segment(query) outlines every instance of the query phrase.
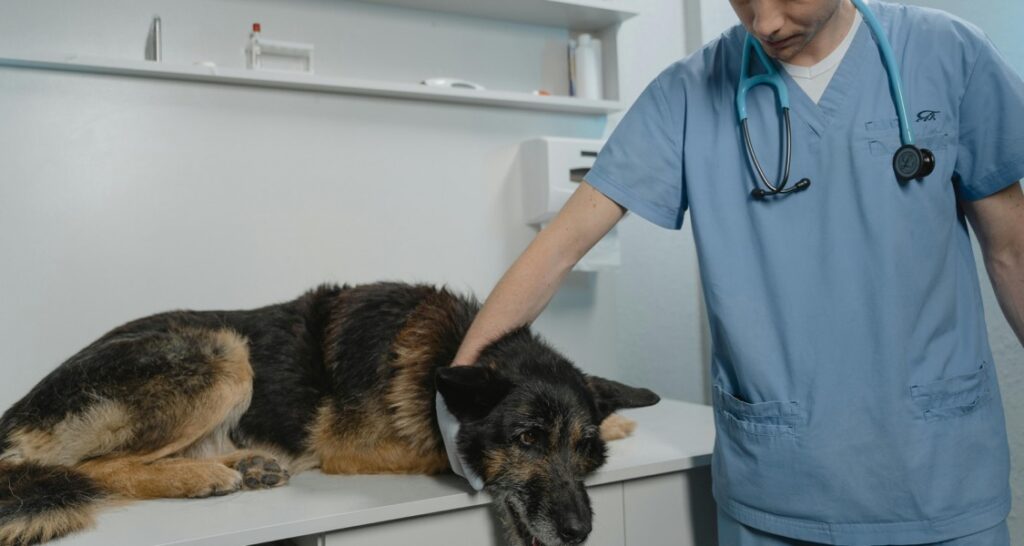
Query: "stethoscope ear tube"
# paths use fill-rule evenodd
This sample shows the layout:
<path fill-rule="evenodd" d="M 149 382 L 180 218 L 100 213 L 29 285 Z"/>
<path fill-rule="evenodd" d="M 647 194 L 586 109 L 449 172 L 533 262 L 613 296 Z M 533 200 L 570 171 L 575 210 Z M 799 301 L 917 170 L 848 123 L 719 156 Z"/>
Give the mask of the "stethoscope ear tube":
<path fill-rule="evenodd" d="M 772 184 L 768 179 L 757 157 L 752 144 L 746 118 L 741 120 L 741 130 L 749 158 L 761 182 L 768 190 L 758 187 L 751 191 L 751 196 L 758 201 L 770 195 L 785 194 L 806 190 L 810 185 L 810 180 L 806 178 L 800 180 L 793 187 L 787 188 L 791 169 L 792 147 L 792 133 L 790 112 L 788 107 L 783 107 L 784 129 L 786 137 L 783 154 L 785 158 L 783 177 L 777 186 Z"/>
<path fill-rule="evenodd" d="M 810 181 L 805 178 L 792 187 L 787 188 L 791 170 L 792 148 L 792 129 L 787 87 L 776 68 L 753 36 L 748 34 L 744 45 L 741 63 L 740 81 L 736 97 L 736 108 L 748 157 L 760 181 L 759 185 L 750 194 L 755 199 L 762 199 L 769 195 L 786 194 L 803 190 L 810 186 Z M 746 96 L 750 89 L 758 85 L 768 85 L 774 89 L 778 102 L 778 106 L 783 113 L 785 138 L 783 154 L 785 159 L 782 180 L 776 185 L 772 184 L 768 179 L 756 155 L 749 133 L 746 108 Z M 749 77 L 750 51 L 755 53 L 765 70 L 765 74 Z M 761 188 L 760 184 L 764 185 L 768 190 Z"/>
<path fill-rule="evenodd" d="M 808 189 L 811 180 L 805 178 L 787 189 L 792 155 L 792 133 L 786 84 L 756 38 L 748 33 L 743 48 L 736 98 L 736 108 L 747 153 L 759 179 L 758 187 L 751 192 L 752 197 L 759 200 L 771 195 L 792 193 Z M 894 54 L 880 24 L 863 0 L 851 0 L 861 13 L 878 45 L 889 82 L 891 97 L 898 116 L 902 146 L 894 154 L 892 165 L 897 180 L 902 183 L 927 176 L 935 169 L 935 156 L 930 150 L 916 147 L 904 103 L 902 85 Z M 747 125 L 746 96 L 749 89 L 762 84 L 774 87 L 785 121 L 785 164 L 783 177 L 776 187 L 770 182 L 764 172 L 754 150 Z M 755 53 L 765 70 L 764 74 L 750 76 L 751 50 Z"/>

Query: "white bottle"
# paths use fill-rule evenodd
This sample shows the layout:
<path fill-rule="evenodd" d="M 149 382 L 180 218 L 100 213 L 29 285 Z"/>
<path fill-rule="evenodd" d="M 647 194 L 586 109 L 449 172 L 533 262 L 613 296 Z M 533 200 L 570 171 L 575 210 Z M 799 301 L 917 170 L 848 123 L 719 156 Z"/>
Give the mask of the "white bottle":
<path fill-rule="evenodd" d="M 586 99 L 603 100 L 602 75 L 601 42 L 588 34 L 579 34 L 575 49 L 575 88 L 576 96 Z"/>
<path fill-rule="evenodd" d="M 247 64 L 247 68 L 252 69 L 260 68 L 259 58 L 261 53 L 259 44 L 260 38 L 261 27 L 260 23 L 253 23 L 246 50 Z"/>

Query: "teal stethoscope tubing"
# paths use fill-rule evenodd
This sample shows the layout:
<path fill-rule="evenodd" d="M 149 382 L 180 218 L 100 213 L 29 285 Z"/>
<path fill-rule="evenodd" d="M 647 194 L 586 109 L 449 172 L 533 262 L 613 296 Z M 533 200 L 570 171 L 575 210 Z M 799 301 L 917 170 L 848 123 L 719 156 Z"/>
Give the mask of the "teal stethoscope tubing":
<path fill-rule="evenodd" d="M 786 188 L 790 173 L 792 136 L 788 90 L 784 81 L 775 66 L 769 59 L 758 41 L 748 33 L 743 49 L 739 82 L 735 98 L 738 117 L 747 151 L 760 179 L 770 191 L 758 188 L 751 194 L 756 198 L 761 198 L 768 194 L 783 194 L 803 190 L 810 186 L 810 181 L 805 178 L 792 187 Z M 779 107 L 783 113 L 786 137 L 783 153 L 785 157 L 783 180 L 776 186 L 769 182 L 755 154 L 747 126 L 746 96 L 751 89 L 759 85 L 768 85 L 774 89 Z M 897 170 L 897 176 L 903 179 L 899 167 L 894 165 L 904 148 L 914 147 L 914 140 L 905 107 L 901 78 L 897 69 L 897 63 L 890 44 L 876 17 L 862 0 L 852 0 L 853 4 L 861 13 L 870 30 L 875 37 L 889 81 L 890 93 L 898 116 L 902 146 L 893 165 Z M 750 51 L 755 52 L 766 73 L 750 77 Z"/>
<path fill-rule="evenodd" d="M 876 38 L 883 60 L 883 64 L 887 72 L 892 100 L 896 109 L 900 128 L 901 141 L 903 145 L 914 145 L 914 140 L 906 111 L 902 86 L 902 82 L 895 57 L 890 44 L 878 20 L 862 0 L 852 0 L 853 3 L 862 14 L 865 21 L 872 33 Z"/>

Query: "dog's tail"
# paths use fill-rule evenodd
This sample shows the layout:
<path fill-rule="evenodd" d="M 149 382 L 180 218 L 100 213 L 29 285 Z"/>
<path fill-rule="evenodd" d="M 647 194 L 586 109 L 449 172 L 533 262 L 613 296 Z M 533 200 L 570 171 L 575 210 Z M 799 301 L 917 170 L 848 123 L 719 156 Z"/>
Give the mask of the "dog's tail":
<path fill-rule="evenodd" d="M 108 496 L 92 479 L 68 467 L 43 465 L 34 463 L 0 461 L 0 546 L 25 546 L 48 541 L 91 526 L 94 521 L 94 513 L 100 500 Z"/>

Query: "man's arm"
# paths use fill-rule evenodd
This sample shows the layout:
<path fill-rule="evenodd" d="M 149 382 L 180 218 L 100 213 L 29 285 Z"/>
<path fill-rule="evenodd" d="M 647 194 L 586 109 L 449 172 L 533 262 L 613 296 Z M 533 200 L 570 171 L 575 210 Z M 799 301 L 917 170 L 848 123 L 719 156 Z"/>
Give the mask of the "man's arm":
<path fill-rule="evenodd" d="M 990 196 L 974 201 L 961 201 L 962 206 L 980 243 L 987 270 L 995 290 L 1000 306 L 1010 325 L 1020 341 L 1024 346 L 1024 195 L 1019 184 L 1014 184 Z"/>
<path fill-rule="evenodd" d="M 623 217 L 626 210 L 584 181 L 554 219 L 533 241 L 505 274 L 493 290 L 468 331 L 454 360 L 453 365 L 473 364 L 482 348 L 505 333 L 520 326 L 532 323 L 548 303 L 573 265 Z"/>

